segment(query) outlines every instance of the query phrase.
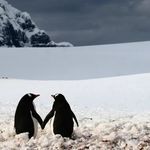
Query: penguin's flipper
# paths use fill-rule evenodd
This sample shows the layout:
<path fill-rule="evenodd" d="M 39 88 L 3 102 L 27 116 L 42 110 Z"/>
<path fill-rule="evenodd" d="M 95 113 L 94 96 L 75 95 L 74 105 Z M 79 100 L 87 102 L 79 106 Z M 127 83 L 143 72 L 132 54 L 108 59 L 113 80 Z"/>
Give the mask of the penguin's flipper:
<path fill-rule="evenodd" d="M 36 113 L 35 109 L 32 109 L 32 114 L 34 118 L 36 118 L 39 123 L 42 129 L 43 122 L 41 118 L 37 112 Z"/>
<path fill-rule="evenodd" d="M 45 126 L 50 119 L 51 118 L 54 116 L 54 110 L 52 109 L 48 114 L 44 120 L 42 127 L 43 130 L 45 127 Z"/>
<path fill-rule="evenodd" d="M 79 125 L 77 119 L 74 113 L 72 111 L 72 116 L 74 119 L 77 125 L 78 127 Z"/>

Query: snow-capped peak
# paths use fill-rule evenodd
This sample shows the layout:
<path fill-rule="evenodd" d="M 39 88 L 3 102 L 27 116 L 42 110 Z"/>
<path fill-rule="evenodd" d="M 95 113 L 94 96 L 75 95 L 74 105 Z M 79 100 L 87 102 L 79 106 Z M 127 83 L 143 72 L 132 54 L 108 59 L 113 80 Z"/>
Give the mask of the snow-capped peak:
<path fill-rule="evenodd" d="M 0 0 L 0 46 L 13 47 L 22 47 L 26 46 L 35 47 L 35 46 L 40 47 L 38 46 L 43 47 L 54 46 L 56 45 L 52 45 L 51 42 L 49 35 L 47 35 L 45 31 L 39 29 L 35 23 L 32 20 L 30 16 L 27 12 L 22 12 L 19 10 L 11 6 L 8 2 L 4 0 Z"/>

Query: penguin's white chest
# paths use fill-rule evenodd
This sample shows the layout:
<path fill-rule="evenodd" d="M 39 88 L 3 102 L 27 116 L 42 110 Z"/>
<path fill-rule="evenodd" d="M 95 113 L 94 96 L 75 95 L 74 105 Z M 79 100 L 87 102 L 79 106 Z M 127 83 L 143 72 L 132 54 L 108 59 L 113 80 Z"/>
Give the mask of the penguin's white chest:
<path fill-rule="evenodd" d="M 55 110 L 54 115 L 50 121 L 50 125 L 52 134 L 54 135 L 54 130 L 53 129 L 55 116 L 56 115 L 56 111 Z"/>
<path fill-rule="evenodd" d="M 37 119 L 33 117 L 32 112 L 30 110 L 31 117 L 33 121 L 34 129 L 34 136 L 33 134 L 34 138 L 37 136 L 38 127 L 38 123 Z"/>
<path fill-rule="evenodd" d="M 34 138 L 37 136 L 38 128 L 38 123 L 37 119 L 33 117 L 32 112 L 33 111 L 30 111 L 31 117 L 33 121 L 34 129 L 34 136 L 33 134 Z M 35 110 L 35 106 L 33 102 L 33 106 Z"/>

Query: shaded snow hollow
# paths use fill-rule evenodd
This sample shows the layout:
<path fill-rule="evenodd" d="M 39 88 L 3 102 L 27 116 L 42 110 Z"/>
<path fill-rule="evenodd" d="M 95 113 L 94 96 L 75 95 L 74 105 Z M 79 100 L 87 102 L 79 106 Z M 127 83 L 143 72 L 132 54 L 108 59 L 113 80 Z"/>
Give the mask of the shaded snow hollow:
<path fill-rule="evenodd" d="M 0 121 L 0 149 L 13 149 L 17 150 L 24 149 L 61 150 L 65 149 L 68 150 L 82 150 L 86 149 L 95 150 L 101 149 L 103 150 L 120 149 L 120 150 L 124 149 L 128 150 L 150 149 L 150 115 L 149 111 L 150 105 L 150 74 L 140 74 L 142 75 L 120 76 L 122 77 L 105 78 L 88 80 L 68 81 L 38 81 L 26 80 L 4 79 L 0 80 Z M 63 93 L 70 104 L 79 121 L 79 127 L 75 127 L 73 138 L 75 140 L 63 138 L 58 135 L 52 136 L 49 122 L 44 130 L 39 129 L 37 137 L 30 140 L 28 140 L 26 134 L 15 135 L 13 127 L 13 120 L 16 107 L 21 97 L 28 92 L 39 93 L 42 95 L 35 100 L 37 111 L 43 119 L 52 107 L 53 100 L 49 95 L 56 93 Z"/>

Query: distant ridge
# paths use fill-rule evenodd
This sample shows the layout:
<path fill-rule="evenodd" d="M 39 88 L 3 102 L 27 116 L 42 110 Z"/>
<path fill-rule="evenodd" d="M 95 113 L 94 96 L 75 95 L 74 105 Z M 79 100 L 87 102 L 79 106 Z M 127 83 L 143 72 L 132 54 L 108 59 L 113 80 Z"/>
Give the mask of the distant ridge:
<path fill-rule="evenodd" d="M 47 33 L 43 30 L 40 30 L 37 25 L 33 22 L 30 16 L 27 12 L 22 12 L 19 10 L 11 6 L 8 2 L 4 0 L 0 0 L 0 47 L 55 47 L 60 46 L 59 42 L 58 44 L 51 40 L 51 39 Z M 71 46 L 68 44 L 64 44 L 66 45 L 60 45 L 63 46 Z"/>

